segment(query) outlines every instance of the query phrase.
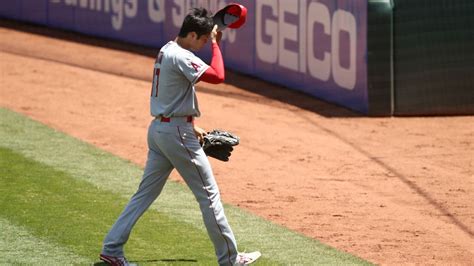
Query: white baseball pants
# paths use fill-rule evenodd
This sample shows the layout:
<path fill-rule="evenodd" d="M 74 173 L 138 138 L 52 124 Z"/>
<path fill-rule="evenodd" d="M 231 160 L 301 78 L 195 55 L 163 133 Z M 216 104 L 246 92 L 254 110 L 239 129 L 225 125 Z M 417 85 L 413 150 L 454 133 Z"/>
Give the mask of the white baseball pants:
<path fill-rule="evenodd" d="M 123 256 L 123 246 L 127 241 L 131 231 L 136 222 L 160 194 L 166 181 L 172 170 L 176 168 L 191 190 L 199 204 L 207 231 L 214 246 L 219 265 L 232 265 L 237 256 L 237 246 L 235 238 L 225 216 L 218 188 L 210 164 L 195 135 L 192 123 L 187 122 L 185 118 L 177 117 L 168 122 L 161 122 L 158 118 L 152 121 L 148 130 L 148 145 L 149 149 L 147 161 L 142 180 L 138 189 L 105 238 L 102 253 L 111 256 Z"/>

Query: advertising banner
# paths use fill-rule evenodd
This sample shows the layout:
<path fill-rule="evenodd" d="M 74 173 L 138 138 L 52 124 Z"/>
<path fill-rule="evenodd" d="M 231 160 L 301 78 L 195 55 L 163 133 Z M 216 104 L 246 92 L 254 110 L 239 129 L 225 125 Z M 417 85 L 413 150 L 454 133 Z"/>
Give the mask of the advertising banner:
<path fill-rule="evenodd" d="M 255 5 L 255 61 L 255 71 L 258 76 L 307 93 L 329 101 L 338 103 L 363 112 L 367 112 L 367 64 L 366 60 L 367 42 L 367 1 L 326 0 L 313 1 L 309 0 L 291 1 L 256 0 Z"/>
<path fill-rule="evenodd" d="M 204 7 L 213 12 L 217 11 L 233 1 L 248 7 L 248 16 L 245 26 L 237 30 L 226 29 L 223 36 L 222 49 L 227 68 L 257 77 L 364 113 L 368 113 L 367 91 L 367 0 L 241 0 L 237 1 L 215 0 L 15 0 L 1 0 L 0 16 L 13 19 L 43 24 L 49 26 L 158 48 L 176 37 L 184 17 L 192 7 Z M 210 59 L 210 48 L 198 54 L 205 60 Z"/>

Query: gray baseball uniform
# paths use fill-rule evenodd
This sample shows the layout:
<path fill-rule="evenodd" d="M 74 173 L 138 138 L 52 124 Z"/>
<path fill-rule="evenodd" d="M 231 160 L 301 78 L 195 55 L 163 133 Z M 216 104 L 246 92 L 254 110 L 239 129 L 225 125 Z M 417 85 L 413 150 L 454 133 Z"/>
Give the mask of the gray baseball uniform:
<path fill-rule="evenodd" d="M 171 171 L 176 168 L 179 173 L 190 188 L 199 204 L 208 233 L 214 245 L 219 265 L 232 265 L 238 254 L 235 238 L 225 216 L 218 188 L 209 161 L 195 135 L 191 117 L 201 116 L 195 92 L 194 84 L 209 66 L 191 52 L 182 48 L 173 40 L 162 47 L 156 59 L 153 84 L 150 103 L 151 115 L 157 118 L 151 122 L 148 131 L 148 156 L 142 180 L 138 189 L 104 240 L 103 254 L 113 256 L 123 256 L 123 246 L 128 239 L 133 226 L 159 195 Z"/>

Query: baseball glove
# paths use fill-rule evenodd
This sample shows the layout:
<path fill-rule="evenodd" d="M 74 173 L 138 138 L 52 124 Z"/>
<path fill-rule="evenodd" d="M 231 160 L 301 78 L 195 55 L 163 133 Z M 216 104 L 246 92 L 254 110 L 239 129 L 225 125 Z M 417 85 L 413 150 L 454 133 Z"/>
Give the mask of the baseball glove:
<path fill-rule="evenodd" d="M 226 131 L 216 129 L 210 132 L 209 132 L 204 136 L 202 145 L 203 149 L 207 156 L 209 156 L 225 162 L 228 161 L 234 146 L 238 145 L 240 138 Z"/>

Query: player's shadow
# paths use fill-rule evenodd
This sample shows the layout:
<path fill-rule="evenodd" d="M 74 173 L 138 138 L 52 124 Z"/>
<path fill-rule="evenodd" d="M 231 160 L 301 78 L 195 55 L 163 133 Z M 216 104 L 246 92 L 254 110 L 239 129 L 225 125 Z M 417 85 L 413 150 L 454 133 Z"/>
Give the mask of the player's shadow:
<path fill-rule="evenodd" d="M 177 263 L 181 264 L 186 263 L 196 263 L 199 261 L 195 259 L 187 259 L 179 258 L 175 259 L 171 258 L 169 259 L 163 258 L 165 259 L 157 259 L 141 260 L 129 261 L 130 265 L 136 265 L 154 263 Z M 104 262 L 100 261 L 93 264 L 95 266 L 107 266 L 108 264 Z"/>

